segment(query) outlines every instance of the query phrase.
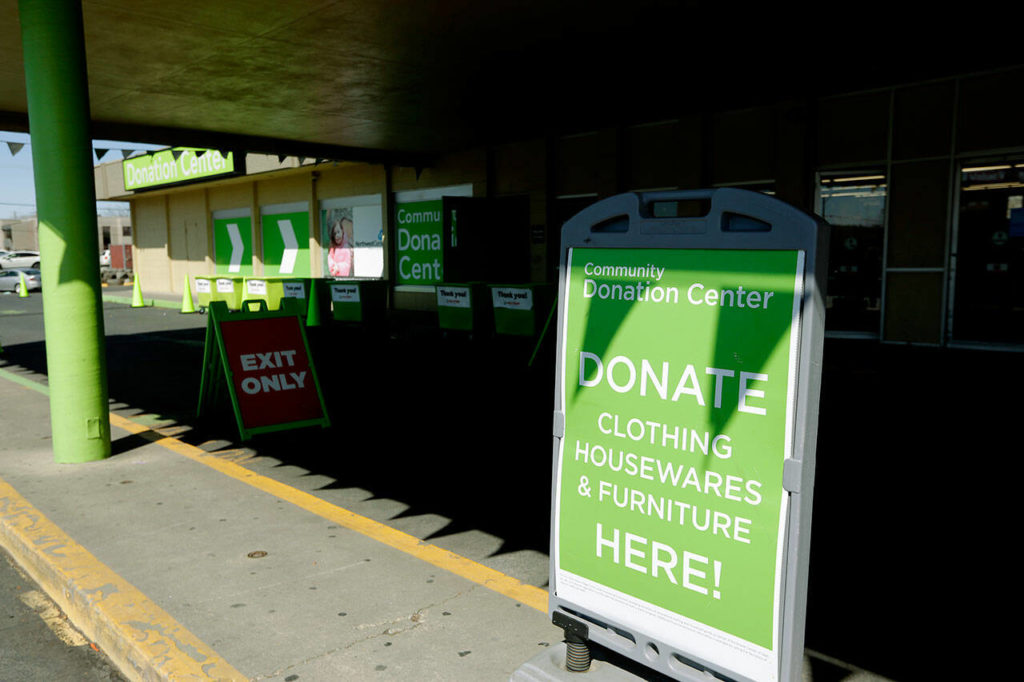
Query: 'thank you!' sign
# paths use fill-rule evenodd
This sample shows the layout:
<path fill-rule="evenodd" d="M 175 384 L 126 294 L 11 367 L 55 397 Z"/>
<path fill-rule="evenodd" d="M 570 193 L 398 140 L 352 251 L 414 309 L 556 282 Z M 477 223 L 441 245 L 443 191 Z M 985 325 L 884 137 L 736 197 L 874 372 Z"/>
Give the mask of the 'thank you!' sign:
<path fill-rule="evenodd" d="M 614 626 L 625 638 L 603 627 L 590 628 L 590 638 L 678 679 L 705 679 L 688 661 L 731 678 L 761 682 L 798 679 L 801 659 L 822 317 L 819 250 L 825 231 L 820 221 L 770 197 L 737 189 L 692 193 L 626 194 L 595 204 L 566 223 L 563 238 L 553 494 L 551 612 Z M 673 217 L 692 214 L 691 206 L 703 207 L 699 218 Z"/>

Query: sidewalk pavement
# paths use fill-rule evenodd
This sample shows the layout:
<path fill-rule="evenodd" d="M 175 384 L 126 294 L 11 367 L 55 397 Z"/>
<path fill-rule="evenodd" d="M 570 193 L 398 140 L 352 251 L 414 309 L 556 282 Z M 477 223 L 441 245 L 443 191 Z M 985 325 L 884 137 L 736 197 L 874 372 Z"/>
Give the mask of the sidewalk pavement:
<path fill-rule="evenodd" d="M 264 457 L 255 462 L 235 449 L 226 455 L 209 454 L 182 441 L 162 438 L 141 419 L 112 415 L 114 445 L 121 453 L 103 462 L 72 465 L 53 464 L 50 447 L 47 395 L 26 385 L 35 378 L 26 376 L 26 383 L 0 380 L 3 441 L 0 447 L 0 531 L 2 542 L 93 642 L 97 642 L 126 673 L 139 679 L 382 680 L 507 680 L 517 667 L 562 636 L 545 615 L 546 592 L 416 539 L 443 521 L 429 516 L 403 518 L 395 530 L 344 508 L 385 516 L 400 512 L 398 501 L 370 499 L 366 490 L 338 489 L 316 496 L 276 479 L 295 481 L 303 474 Z M 462 549 L 485 551 L 486 541 L 464 537 Z M 315 489 L 317 482 L 305 480 L 301 488 Z M 275 466 L 277 479 L 264 475 Z"/>
<path fill-rule="evenodd" d="M 519 387 L 482 401 L 469 391 L 478 369 L 460 369 L 417 341 L 389 348 L 385 364 L 368 362 L 377 341 L 329 335 L 311 341 L 325 353 L 343 342 L 349 344 L 348 362 L 323 369 L 328 408 L 356 425 L 348 429 L 309 429 L 290 435 L 272 434 L 244 447 L 230 441 L 231 426 L 210 429 L 191 422 L 205 316 L 181 316 L 154 306 L 142 311 L 106 304 L 113 457 L 97 463 L 54 464 L 50 442 L 49 405 L 38 331 L 7 328 L 8 351 L 23 361 L 0 367 L 0 543 L 129 678 L 144 680 L 505 680 L 529 662 L 547 658 L 549 671 L 564 660 L 562 634 L 546 617 L 548 559 L 545 551 L 550 452 L 529 445 L 543 436 L 546 388 L 521 372 Z M 817 655 L 807 662 L 805 678 L 863 680 L 880 679 Z M 399 383 L 406 407 L 427 404 L 442 386 L 456 399 L 383 420 Z M 540 423 L 539 435 L 526 428 L 496 434 L 483 416 L 517 409 L 521 425 Z M 588 679 L 641 679 L 599 660 Z M 36 300 L 17 303 L 20 321 L 35 315 Z M 457 408 L 465 414 L 440 428 L 437 418 Z"/>

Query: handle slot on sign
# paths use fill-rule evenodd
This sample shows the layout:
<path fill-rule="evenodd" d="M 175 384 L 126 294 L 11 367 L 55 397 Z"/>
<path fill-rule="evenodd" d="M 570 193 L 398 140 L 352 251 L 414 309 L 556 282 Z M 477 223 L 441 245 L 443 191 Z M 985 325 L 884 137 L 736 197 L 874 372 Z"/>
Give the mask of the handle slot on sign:
<path fill-rule="evenodd" d="M 664 192 L 641 197 L 638 209 L 638 216 L 641 220 L 640 229 L 641 234 L 706 234 L 708 227 L 708 218 L 712 213 L 713 206 L 710 196 L 703 192 Z"/>
<path fill-rule="evenodd" d="M 621 215 L 606 219 L 598 223 L 591 227 L 591 233 L 621 233 L 628 232 L 629 228 L 629 217 L 625 215 Z"/>
<path fill-rule="evenodd" d="M 771 224 L 762 220 L 748 216 L 736 213 L 727 212 L 722 214 L 722 230 L 725 232 L 769 232 L 773 229 Z"/>
<path fill-rule="evenodd" d="M 698 198 L 696 199 L 652 200 L 642 205 L 645 218 L 663 219 L 668 218 L 702 218 L 707 216 L 711 209 L 711 200 L 707 198 Z"/>

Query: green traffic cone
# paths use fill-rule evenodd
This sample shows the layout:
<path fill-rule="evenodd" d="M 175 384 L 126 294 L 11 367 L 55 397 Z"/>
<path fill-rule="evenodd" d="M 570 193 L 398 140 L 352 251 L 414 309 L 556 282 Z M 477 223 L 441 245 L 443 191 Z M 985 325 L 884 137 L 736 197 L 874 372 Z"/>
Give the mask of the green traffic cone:
<path fill-rule="evenodd" d="M 184 281 L 184 288 L 182 300 L 181 312 L 182 314 L 195 312 L 195 308 L 192 300 L 188 276 L 185 274 Z"/>
<path fill-rule="evenodd" d="M 27 298 L 29 295 L 27 282 L 23 271 L 19 271 L 20 288 L 19 293 L 19 297 L 23 298 Z"/>
<path fill-rule="evenodd" d="M 320 314 L 320 309 L 316 284 L 316 279 L 311 279 L 310 284 L 306 323 L 307 327 L 321 325 Z"/>
<path fill-rule="evenodd" d="M 135 308 L 142 307 L 146 307 L 142 297 L 138 275 L 136 274 L 134 278 L 133 293 L 133 297 L 131 307 Z"/>

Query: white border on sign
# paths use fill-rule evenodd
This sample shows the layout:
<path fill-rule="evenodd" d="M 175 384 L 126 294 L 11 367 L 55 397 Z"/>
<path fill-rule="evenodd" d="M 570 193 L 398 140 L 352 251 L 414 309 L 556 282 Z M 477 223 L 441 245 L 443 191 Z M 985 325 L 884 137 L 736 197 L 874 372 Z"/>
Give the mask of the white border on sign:
<path fill-rule="evenodd" d="M 777 653 L 702 623 L 575 574 L 559 569 L 556 575 L 559 597 L 587 608 L 630 630 L 654 635 L 671 646 L 673 642 L 686 642 L 686 648 L 679 647 L 680 653 L 687 653 L 726 667 L 729 671 L 754 680 L 778 682 L 778 657 Z M 652 619 L 657 621 L 652 632 Z"/>
<path fill-rule="evenodd" d="M 211 215 L 213 220 L 217 220 L 239 218 L 252 218 L 252 213 L 250 208 L 239 208 L 237 209 L 222 209 L 212 211 Z"/>
<path fill-rule="evenodd" d="M 446 196 L 465 197 L 473 197 L 473 185 L 469 182 L 468 184 L 456 185 L 438 188 L 433 188 L 414 190 L 396 191 L 394 194 L 396 204 L 401 203 L 408 203 L 440 199 Z"/>
<path fill-rule="evenodd" d="M 309 202 L 305 201 L 301 202 L 295 202 L 275 204 L 271 204 L 260 206 L 260 216 L 266 216 L 293 213 L 309 212 Z"/>
<path fill-rule="evenodd" d="M 339 208 L 346 208 L 360 206 L 383 206 L 383 198 L 381 194 L 364 195 L 326 198 L 320 200 L 320 210 L 327 210 Z"/>

